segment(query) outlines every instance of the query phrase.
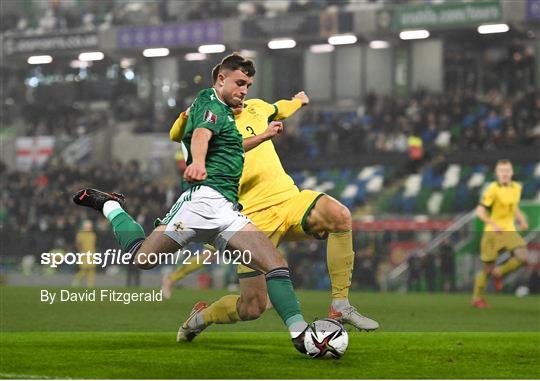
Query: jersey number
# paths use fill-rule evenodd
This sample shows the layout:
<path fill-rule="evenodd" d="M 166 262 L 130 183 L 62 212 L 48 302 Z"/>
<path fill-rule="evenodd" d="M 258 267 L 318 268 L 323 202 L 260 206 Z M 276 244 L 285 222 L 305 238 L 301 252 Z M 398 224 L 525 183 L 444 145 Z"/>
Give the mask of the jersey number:
<path fill-rule="evenodd" d="M 246 129 L 247 131 L 251 133 L 251 135 L 256 136 L 256 135 L 253 128 L 251 126 L 247 126 Z"/>

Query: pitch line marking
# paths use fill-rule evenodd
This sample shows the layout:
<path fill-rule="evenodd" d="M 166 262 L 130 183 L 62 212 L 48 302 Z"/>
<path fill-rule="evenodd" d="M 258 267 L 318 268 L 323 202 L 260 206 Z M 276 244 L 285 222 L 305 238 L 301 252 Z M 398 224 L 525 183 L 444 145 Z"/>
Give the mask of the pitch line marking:
<path fill-rule="evenodd" d="M 3 378 L 24 379 L 70 379 L 72 378 L 64 377 L 52 377 L 48 376 L 30 375 L 24 374 L 10 373 L 6 373 L 0 372 L 0 377 Z"/>

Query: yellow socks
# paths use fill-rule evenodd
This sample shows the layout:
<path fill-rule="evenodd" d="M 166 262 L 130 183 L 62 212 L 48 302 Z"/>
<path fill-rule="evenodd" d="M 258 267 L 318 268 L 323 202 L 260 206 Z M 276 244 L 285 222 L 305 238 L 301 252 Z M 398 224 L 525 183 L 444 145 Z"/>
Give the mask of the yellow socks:
<path fill-rule="evenodd" d="M 502 265 L 497 267 L 496 270 L 500 275 L 501 277 L 504 276 L 509 273 L 516 270 L 520 267 L 521 267 L 523 263 L 516 258 L 512 257 Z"/>
<path fill-rule="evenodd" d="M 237 310 L 237 302 L 241 296 L 237 295 L 227 295 L 213 303 L 207 308 L 202 311 L 202 316 L 205 324 L 208 325 L 213 323 L 222 324 L 229 324 L 234 323 L 241 320 Z"/>
<path fill-rule="evenodd" d="M 483 297 L 483 294 L 487 283 L 488 277 L 487 273 L 486 275 L 483 270 L 482 270 L 477 273 L 475 279 L 473 297 L 474 300 L 479 299 Z"/>
<path fill-rule="evenodd" d="M 179 281 L 187 276 L 193 272 L 194 272 L 203 267 L 204 265 L 202 259 L 200 262 L 202 263 L 197 263 L 197 261 L 193 259 L 192 260 L 192 261 L 183 265 L 182 266 L 177 268 L 174 272 L 169 275 L 169 280 L 174 283 Z"/>
<path fill-rule="evenodd" d="M 204 244 L 205 250 L 203 251 L 201 256 L 194 256 L 190 261 L 183 265 L 179 267 L 172 273 L 168 277 L 172 283 L 176 283 L 190 274 L 198 270 L 204 266 L 206 262 L 211 261 L 211 257 L 214 251 L 216 250 L 213 246 Z"/>
<path fill-rule="evenodd" d="M 352 236 L 352 230 L 341 232 L 329 234 L 327 245 L 327 264 L 332 287 L 332 299 L 348 299 L 349 288 L 351 284 L 352 272 L 354 261 L 353 243 Z"/>

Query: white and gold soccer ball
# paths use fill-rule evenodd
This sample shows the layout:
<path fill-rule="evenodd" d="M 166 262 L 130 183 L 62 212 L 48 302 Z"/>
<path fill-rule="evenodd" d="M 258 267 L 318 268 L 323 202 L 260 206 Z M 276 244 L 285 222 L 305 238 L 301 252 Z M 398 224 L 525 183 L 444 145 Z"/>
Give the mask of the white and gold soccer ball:
<path fill-rule="evenodd" d="M 304 344 L 308 355 L 314 358 L 330 357 L 331 358 L 340 358 L 346 351 L 348 344 L 348 334 L 343 325 L 334 319 L 328 318 L 314 321 L 308 328 L 305 334 L 304 340 Z"/>

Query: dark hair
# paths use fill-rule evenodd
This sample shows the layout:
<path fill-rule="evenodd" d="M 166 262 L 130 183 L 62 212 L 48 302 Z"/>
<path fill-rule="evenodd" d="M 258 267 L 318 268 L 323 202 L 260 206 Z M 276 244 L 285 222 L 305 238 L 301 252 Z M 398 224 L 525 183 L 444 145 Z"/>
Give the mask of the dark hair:
<path fill-rule="evenodd" d="M 221 72 L 225 70 L 229 70 L 233 71 L 236 70 L 240 70 L 249 77 L 253 77 L 255 74 L 255 69 L 253 61 L 246 59 L 236 52 L 224 58 L 219 65 L 219 69 L 218 72 Z M 217 74 L 216 79 L 217 81 Z"/>
<path fill-rule="evenodd" d="M 218 81 L 217 80 L 221 66 L 221 64 L 217 64 L 212 70 L 212 84 L 214 84 Z"/>

